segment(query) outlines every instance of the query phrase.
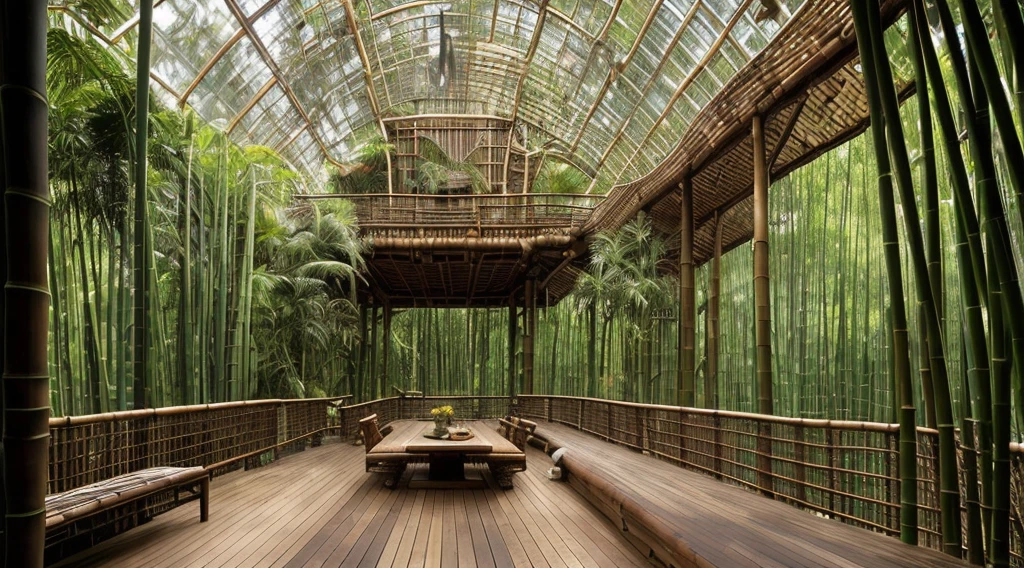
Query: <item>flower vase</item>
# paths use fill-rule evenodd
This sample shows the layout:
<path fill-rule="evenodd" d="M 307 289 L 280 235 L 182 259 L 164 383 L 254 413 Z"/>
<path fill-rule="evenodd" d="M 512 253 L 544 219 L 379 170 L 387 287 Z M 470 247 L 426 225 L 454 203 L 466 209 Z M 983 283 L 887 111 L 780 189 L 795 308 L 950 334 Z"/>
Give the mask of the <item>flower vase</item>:
<path fill-rule="evenodd" d="M 435 416 L 434 419 L 434 429 L 433 434 L 440 437 L 447 434 L 447 428 L 448 418 L 441 416 Z"/>

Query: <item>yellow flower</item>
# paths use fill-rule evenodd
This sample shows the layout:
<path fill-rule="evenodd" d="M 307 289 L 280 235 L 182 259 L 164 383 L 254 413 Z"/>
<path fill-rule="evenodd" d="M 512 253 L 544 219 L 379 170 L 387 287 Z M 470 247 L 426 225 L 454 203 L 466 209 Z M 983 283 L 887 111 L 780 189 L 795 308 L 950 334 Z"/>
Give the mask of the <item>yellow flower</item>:
<path fill-rule="evenodd" d="M 452 417 L 454 414 L 454 409 L 448 405 L 432 408 L 431 411 L 431 416 Z"/>

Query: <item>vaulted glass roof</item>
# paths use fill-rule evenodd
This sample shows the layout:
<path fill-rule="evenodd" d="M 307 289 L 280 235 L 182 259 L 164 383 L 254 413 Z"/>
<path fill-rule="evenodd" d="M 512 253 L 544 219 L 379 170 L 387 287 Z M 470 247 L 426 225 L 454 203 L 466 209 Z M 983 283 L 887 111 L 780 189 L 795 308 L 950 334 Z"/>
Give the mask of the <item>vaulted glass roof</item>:
<path fill-rule="evenodd" d="M 391 0 L 157 0 L 152 74 L 172 102 L 193 107 L 205 119 L 222 124 L 238 142 L 268 145 L 277 150 L 299 168 L 315 173 L 325 161 L 344 162 L 351 158 L 368 131 L 382 131 L 386 121 L 402 116 L 461 115 L 496 117 L 509 123 L 511 143 L 524 151 L 542 149 L 576 165 L 595 179 L 587 191 L 600 193 L 648 174 L 675 148 L 696 115 L 749 60 L 772 40 L 803 0 L 471 0 L 397 2 Z M 132 52 L 137 15 L 124 22 L 93 23 L 70 2 L 65 8 L 80 25 L 90 26 L 109 42 Z"/>

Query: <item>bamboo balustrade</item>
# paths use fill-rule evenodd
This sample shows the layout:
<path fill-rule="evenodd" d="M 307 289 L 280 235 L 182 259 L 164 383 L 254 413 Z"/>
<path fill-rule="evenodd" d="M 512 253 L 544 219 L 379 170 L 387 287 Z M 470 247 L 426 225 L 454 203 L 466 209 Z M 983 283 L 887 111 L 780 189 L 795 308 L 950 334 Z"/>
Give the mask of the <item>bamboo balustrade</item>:
<path fill-rule="evenodd" d="M 50 418 L 49 473 L 48 493 L 56 493 L 66 491 L 141 469 L 159 466 L 191 467 L 202 466 L 220 475 L 239 461 L 283 448 L 297 448 L 323 435 L 328 427 L 328 403 L 350 398 L 331 399 L 265 400 L 139 410 L 92 415 Z"/>
<path fill-rule="evenodd" d="M 899 537 L 898 424 L 790 418 L 738 412 L 622 402 L 590 398 L 543 395 L 522 395 L 512 399 L 502 396 L 394 396 L 346 406 L 350 398 L 249 401 L 144 410 L 50 419 L 49 492 L 60 492 L 147 467 L 162 466 L 204 466 L 216 475 L 239 465 L 256 466 L 276 458 L 280 450 L 298 450 L 332 432 L 353 440 L 358 434 L 358 419 L 377 413 L 381 424 L 403 419 L 428 419 L 430 408 L 451 404 L 460 420 L 498 419 L 512 412 L 539 422 L 538 434 L 544 436 L 544 421 L 559 423 L 676 464 L 758 492 L 770 491 L 778 500 L 867 529 Z M 918 428 L 918 454 L 919 536 L 921 545 L 941 550 L 937 456 L 938 436 L 934 429 Z M 1011 444 L 1013 492 L 1011 548 L 1017 561 L 1021 560 L 1022 523 L 1019 504 L 1024 487 L 1024 445 Z M 760 447 L 770 445 L 770 487 L 762 487 L 765 477 L 759 469 Z M 151 512 L 157 513 L 171 505 L 171 499 L 148 504 Z M 135 444 L 140 431 L 145 444 Z"/>
<path fill-rule="evenodd" d="M 543 434 L 543 421 L 560 423 L 671 462 L 759 492 L 769 491 L 779 500 L 852 524 L 899 538 L 900 533 L 898 456 L 899 424 L 803 419 L 736 412 L 622 402 L 589 398 L 522 394 L 517 401 L 521 416 L 541 422 L 538 432 Z M 918 454 L 919 544 L 941 551 L 938 469 L 938 432 L 932 429 L 918 428 Z M 1011 550 L 1018 562 L 1022 557 L 1022 524 L 1019 504 L 1024 486 L 1024 446 L 1011 443 L 1013 492 Z M 770 487 L 764 487 L 758 466 L 762 456 L 759 441 L 770 446 Z M 761 432 L 769 432 L 767 441 L 762 439 Z"/>
<path fill-rule="evenodd" d="M 322 195 L 295 195 L 300 199 L 347 199 L 354 204 L 362 236 L 367 237 L 511 237 L 519 238 L 548 234 L 566 234 L 579 229 L 587 222 L 594 207 L 603 200 L 602 196 L 563 194 L 527 194 L 435 195 L 401 194 L 326 194 Z"/>

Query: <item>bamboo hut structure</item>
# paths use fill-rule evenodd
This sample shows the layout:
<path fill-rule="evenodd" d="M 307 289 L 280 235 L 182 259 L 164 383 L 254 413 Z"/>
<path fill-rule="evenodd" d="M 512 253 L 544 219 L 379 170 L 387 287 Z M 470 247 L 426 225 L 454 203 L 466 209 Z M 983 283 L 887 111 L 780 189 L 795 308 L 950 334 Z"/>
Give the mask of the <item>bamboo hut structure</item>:
<path fill-rule="evenodd" d="M 879 566 L 1024 565 L 1024 450 L 1011 440 L 1024 356 L 1024 312 L 1017 275 L 1024 164 L 1019 129 L 1024 18 L 1019 2 L 922 0 L 427 0 L 112 0 L 108 3 L 0 1 L 4 204 L 3 497 L 5 566 L 288 565 L 466 565 Z M 892 341 L 892 416 L 885 422 L 777 417 L 769 202 L 774 184 L 872 126 L 890 296 L 898 296 L 882 329 Z M 103 267 L 109 287 L 71 291 L 96 304 L 129 272 L 117 302 L 132 314 L 121 337 L 105 331 L 108 354 L 122 341 L 130 371 L 100 357 L 100 321 L 113 330 L 114 310 L 83 309 L 84 365 L 104 366 L 88 377 L 99 414 L 51 417 L 47 346 L 62 332 L 61 284 L 45 270 L 54 249 L 48 182 L 72 174 L 47 172 L 47 45 L 58 36 L 96 40 L 134 75 L 131 141 L 117 157 L 131 163 L 132 214 L 114 215 L 122 265 Z M 678 312 L 638 309 L 647 323 L 671 319 L 677 333 L 633 344 L 669 343 L 676 356 L 672 404 L 595 399 L 598 306 L 588 306 L 587 396 L 559 396 L 546 391 L 541 312 L 571 297 L 594 258 L 591 245 L 640 216 L 670 245 L 658 271 L 678 276 Z M 396 314 L 419 307 L 507 309 L 507 365 L 486 395 L 476 358 L 463 362 L 436 337 L 436 360 L 467 367 L 469 380 L 446 395 L 387 388 L 395 369 Z M 254 302 L 287 288 L 292 300 L 266 319 L 304 318 L 304 283 L 317 294 L 334 285 L 331 308 L 358 332 L 338 342 L 358 353 L 347 384 L 358 400 L 306 391 L 304 383 L 328 357 L 305 359 L 311 349 L 333 350 L 327 333 L 301 335 L 299 361 L 275 359 L 297 397 L 248 400 L 272 385 L 251 370 L 275 354 L 252 340 Z M 295 209 L 312 208 L 303 243 L 313 250 L 321 207 L 347 208 L 358 222 L 356 260 L 306 262 L 286 288 L 253 257 L 274 198 L 263 198 L 256 155 L 284 163 L 300 189 L 288 198 Z M 752 246 L 750 325 L 754 412 L 718 410 L 723 255 L 748 243 Z M 978 338 L 965 347 L 964 399 L 954 401 L 942 288 L 932 101 L 952 164 L 960 276 L 967 280 L 963 321 Z M 515 466 L 501 466 L 489 431 L 458 456 L 457 479 L 440 479 L 441 450 L 398 444 L 377 423 L 418 438 L 416 423 L 447 405 L 477 428 L 498 428 L 514 446 Z M 183 171 L 152 173 L 148 164 L 182 152 L 162 143 L 163 129 L 193 131 L 195 119 L 217 128 L 221 137 L 191 138 Z M 463 482 L 463 465 L 489 461 L 500 482 L 484 477 L 473 491 L 416 491 L 405 482 L 421 472 L 435 482 Z M 899 105 L 917 94 L 921 118 L 921 182 L 913 172 Z M 965 116 L 955 118 L 931 38 L 942 27 Z M 152 316 L 181 279 L 175 339 Z M 918 323 L 923 395 L 912 389 L 908 317 Z M 177 258 L 157 253 L 155 241 L 173 239 L 153 226 L 178 215 Z M 151 194 L 185 183 L 174 214 L 152 209 Z M 958 141 L 969 143 L 978 178 L 972 193 Z M 237 177 L 228 167 L 236 146 L 256 165 Z M 154 409 L 155 402 L 180 385 L 184 405 Z M 130 411 L 127 387 L 111 395 L 113 371 L 132 379 Z M 698 304 L 697 270 L 710 262 L 704 304 Z M 155 381 L 156 365 L 175 360 L 174 380 Z M 103 255 L 74 240 L 82 267 Z M 208 233 L 220 236 L 220 247 L 195 261 Z M 152 117 L 151 99 L 188 118 Z M 551 180 L 565 171 L 585 181 L 568 190 Z M 373 435 L 363 450 L 351 448 L 361 426 Z M 157 265 L 174 265 L 185 277 L 160 278 Z M 217 290 L 192 304 L 192 283 Z M 202 178 L 203 156 L 217 164 L 218 176 Z M 918 300 L 904 306 L 904 270 Z M 190 345 L 177 360 L 167 355 L 173 340 Z M 969 49 L 961 51 L 954 16 L 962 22 Z M 919 220 L 914 183 L 927 191 Z M 891 42 L 907 47 L 903 59 L 887 54 Z M 429 321 L 402 339 L 433 334 Z M 201 524 L 186 515 L 196 500 Z"/>

